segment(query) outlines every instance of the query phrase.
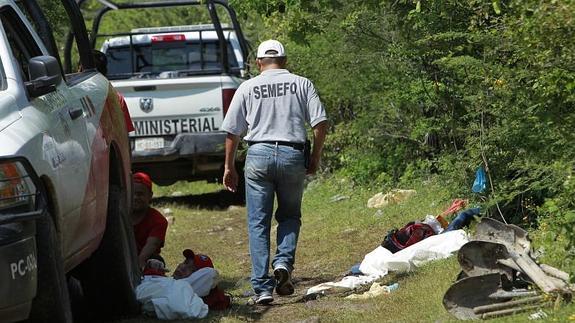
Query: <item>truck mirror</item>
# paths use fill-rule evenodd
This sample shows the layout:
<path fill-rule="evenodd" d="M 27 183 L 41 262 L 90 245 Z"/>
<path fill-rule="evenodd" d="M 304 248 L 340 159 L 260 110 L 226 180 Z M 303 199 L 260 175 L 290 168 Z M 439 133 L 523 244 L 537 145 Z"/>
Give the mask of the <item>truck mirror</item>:
<path fill-rule="evenodd" d="M 60 66 L 56 58 L 49 56 L 37 56 L 29 59 L 29 77 L 30 81 L 26 83 L 26 88 L 30 97 L 36 97 L 55 91 L 56 87 L 62 81 L 62 75 L 60 71 Z"/>

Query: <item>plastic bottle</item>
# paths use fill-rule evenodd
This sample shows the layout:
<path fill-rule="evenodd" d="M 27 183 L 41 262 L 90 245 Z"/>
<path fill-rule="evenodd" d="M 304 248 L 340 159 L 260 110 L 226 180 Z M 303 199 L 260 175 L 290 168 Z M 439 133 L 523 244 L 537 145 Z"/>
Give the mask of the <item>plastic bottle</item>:
<path fill-rule="evenodd" d="M 385 287 L 386 291 L 389 293 L 398 289 L 399 287 L 399 283 L 395 282 L 397 283 L 394 283 Z"/>

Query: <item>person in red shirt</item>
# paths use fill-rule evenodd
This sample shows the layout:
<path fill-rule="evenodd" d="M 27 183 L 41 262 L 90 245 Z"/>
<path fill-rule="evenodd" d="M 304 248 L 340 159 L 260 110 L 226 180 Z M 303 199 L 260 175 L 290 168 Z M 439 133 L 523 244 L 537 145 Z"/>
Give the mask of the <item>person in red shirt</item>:
<path fill-rule="evenodd" d="M 132 213 L 132 221 L 134 228 L 140 268 L 144 268 L 146 261 L 152 257 L 158 257 L 164 244 L 168 223 L 164 216 L 159 211 L 149 206 L 153 196 L 152 187 L 152 182 L 149 176 L 141 171 L 133 175 L 134 189 L 134 197 Z"/>

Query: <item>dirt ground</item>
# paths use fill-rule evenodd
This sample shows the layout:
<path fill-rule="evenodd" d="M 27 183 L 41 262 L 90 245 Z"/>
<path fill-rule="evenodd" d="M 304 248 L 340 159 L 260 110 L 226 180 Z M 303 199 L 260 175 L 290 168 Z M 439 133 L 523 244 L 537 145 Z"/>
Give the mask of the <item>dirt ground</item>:
<path fill-rule="evenodd" d="M 302 319 L 297 319 L 305 312 L 320 312 L 345 305 L 350 312 L 363 312 L 372 306 L 368 304 L 350 303 L 344 304 L 333 295 L 323 297 L 321 300 L 305 296 L 307 289 L 318 284 L 343 277 L 345 272 L 334 275 L 327 267 L 324 271 L 318 264 L 299 263 L 293 277 L 296 289 L 293 296 L 282 296 L 274 295 L 274 302 L 268 306 L 259 306 L 247 305 L 252 294 L 249 280 L 250 268 L 245 213 L 245 207 L 229 192 L 220 190 L 214 192 L 192 195 L 174 194 L 177 196 L 162 196 L 155 198 L 152 203 L 160 211 L 170 210 L 168 217 L 171 221 L 168 232 L 165 246 L 162 251 L 169 268 L 173 269 L 181 259 L 181 250 L 190 247 L 211 257 L 221 275 L 220 286 L 233 297 L 233 304 L 230 309 L 223 311 L 212 311 L 203 321 L 261 321 L 320 322 L 320 316 L 312 315 Z M 121 320 L 121 322 L 156 322 L 161 320 L 142 315 L 138 317 Z M 275 226 L 272 230 L 272 245 L 275 235 Z"/>

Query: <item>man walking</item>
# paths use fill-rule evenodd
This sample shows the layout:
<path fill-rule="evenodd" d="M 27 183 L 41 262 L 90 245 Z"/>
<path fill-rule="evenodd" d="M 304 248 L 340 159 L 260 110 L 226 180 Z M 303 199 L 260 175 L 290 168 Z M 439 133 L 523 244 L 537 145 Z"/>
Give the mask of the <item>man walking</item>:
<path fill-rule="evenodd" d="M 296 248 L 301 222 L 301 202 L 303 193 L 305 174 L 315 174 L 318 167 L 327 129 L 326 113 L 312 82 L 305 78 L 291 73 L 285 69 L 287 58 L 283 45 L 275 40 L 267 40 L 260 44 L 257 51 L 257 65 L 262 74 L 241 84 L 234 96 L 221 128 L 228 133 L 226 140 L 226 157 L 223 183 L 228 190 L 236 191 L 238 183 L 238 175 L 234 165 L 235 155 L 241 134 L 247 133 L 244 138 L 249 145 L 245 165 L 246 198 L 248 218 L 249 241 L 252 266 L 251 282 L 255 293 L 254 302 L 258 304 L 267 304 L 273 301 L 272 293 L 274 289 L 278 295 L 289 295 L 294 293 L 294 287 L 291 280 L 291 273 L 294 267 Z M 277 249 L 272 262 L 274 278 L 269 276 L 271 222 L 274 205 L 274 194 L 277 199 L 278 205 L 274 216 L 278 223 L 277 234 Z M 313 128 L 313 149 L 308 164 L 304 162 L 307 123 Z"/>

